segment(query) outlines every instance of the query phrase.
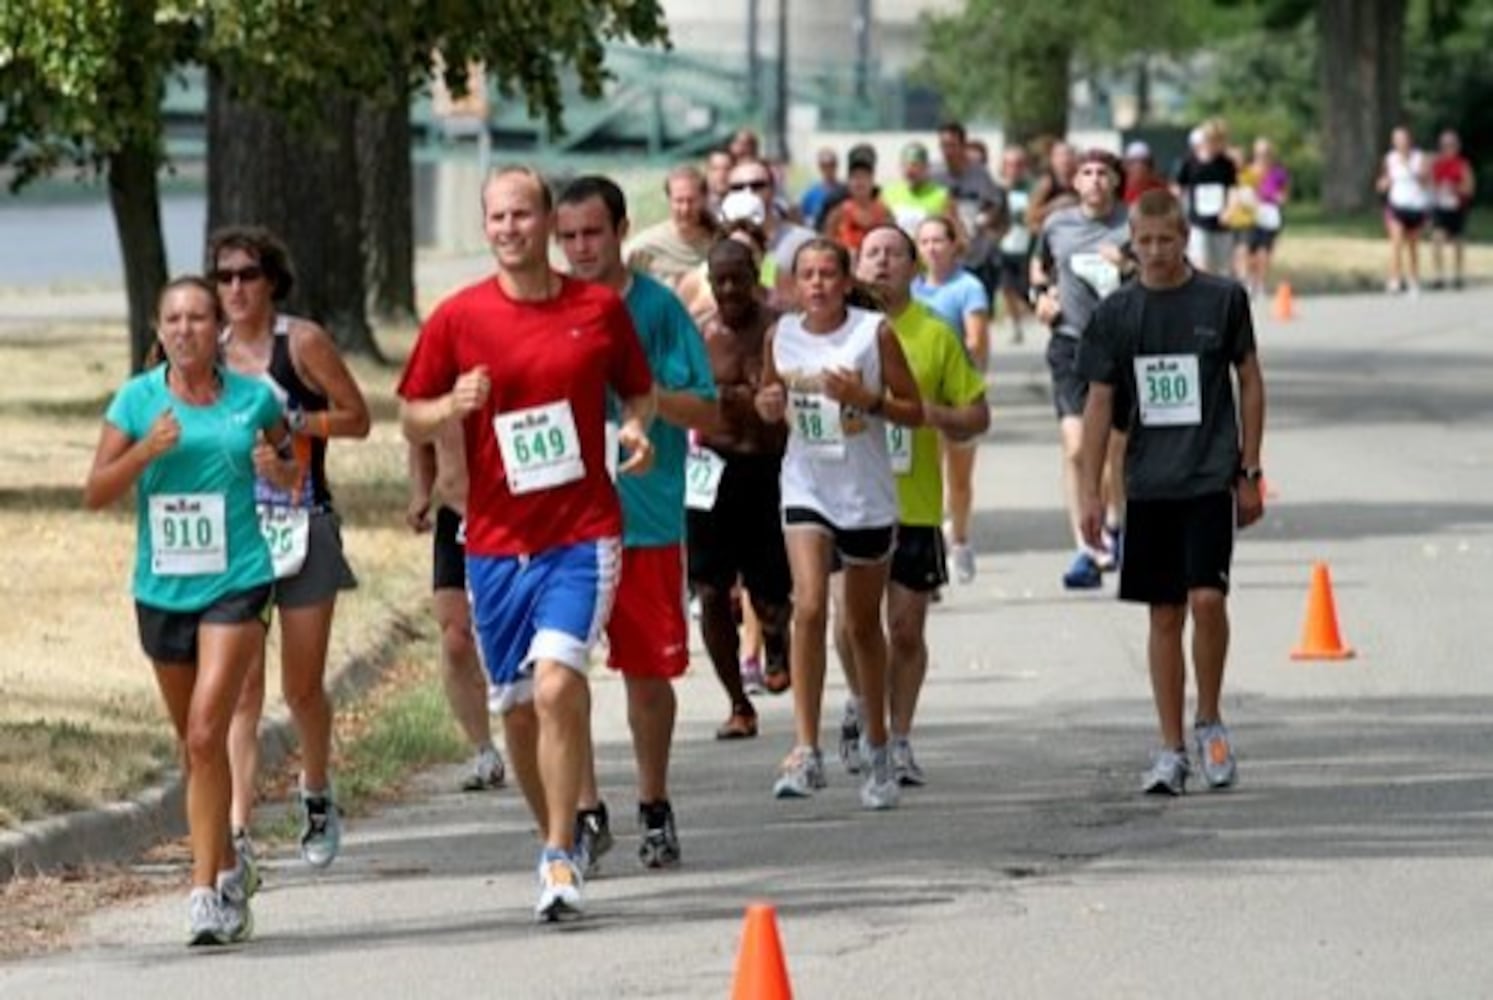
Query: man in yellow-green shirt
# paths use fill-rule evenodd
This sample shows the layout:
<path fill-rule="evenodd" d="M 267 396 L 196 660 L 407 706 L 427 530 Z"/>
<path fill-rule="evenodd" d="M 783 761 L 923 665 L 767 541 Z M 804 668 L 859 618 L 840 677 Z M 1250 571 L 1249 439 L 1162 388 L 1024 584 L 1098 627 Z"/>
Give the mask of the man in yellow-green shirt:
<path fill-rule="evenodd" d="M 930 170 L 928 149 L 921 143 L 913 142 L 904 147 L 901 154 L 902 179 L 889 184 L 882 192 L 882 200 L 891 210 L 899 226 L 909 235 L 915 237 L 917 229 L 926 218 L 944 216 L 959 224 L 949 189 L 933 180 Z"/>
<path fill-rule="evenodd" d="M 918 385 L 924 404 L 924 424 L 916 429 L 887 426 L 888 450 L 896 477 L 899 505 L 899 524 L 888 589 L 891 738 L 892 765 L 900 784 L 920 787 L 926 780 L 912 753 L 909 736 L 916 704 L 927 669 L 926 616 L 934 592 L 948 580 L 941 526 L 943 487 L 938 434 L 964 441 L 984 433 L 990 420 L 984 377 L 971 364 L 958 335 L 938 316 L 911 297 L 910 287 L 918 266 L 914 243 L 899 227 L 888 224 L 870 230 L 861 245 L 856 277 L 874 286 L 884 301 L 888 317 Z M 841 727 L 841 757 L 853 774 L 861 765 L 858 688 L 848 641 L 837 643 L 852 693 Z"/>

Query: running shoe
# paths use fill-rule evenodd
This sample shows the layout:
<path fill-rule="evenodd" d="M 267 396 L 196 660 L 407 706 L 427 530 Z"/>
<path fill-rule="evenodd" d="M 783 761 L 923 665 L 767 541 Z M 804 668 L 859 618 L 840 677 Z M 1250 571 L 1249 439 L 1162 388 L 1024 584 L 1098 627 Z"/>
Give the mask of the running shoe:
<path fill-rule="evenodd" d="M 893 772 L 898 784 L 904 787 L 923 787 L 926 783 L 925 774 L 916 760 L 909 741 L 906 737 L 894 738 L 891 744 L 891 755 Z"/>
<path fill-rule="evenodd" d="M 1064 588 L 1072 590 L 1095 589 L 1102 586 L 1102 573 L 1096 560 L 1086 551 L 1080 551 L 1075 556 L 1067 571 L 1063 574 L 1062 581 Z"/>
<path fill-rule="evenodd" d="M 597 808 L 578 810 L 575 823 L 573 856 L 584 877 L 592 877 L 599 871 L 600 859 L 614 846 L 614 838 L 610 830 L 608 812 L 604 802 L 598 802 Z"/>
<path fill-rule="evenodd" d="M 860 799 L 864 808 L 877 811 L 895 808 L 900 800 L 900 787 L 894 771 L 888 746 L 884 745 L 868 749 L 868 772 L 860 790 Z"/>
<path fill-rule="evenodd" d="M 861 747 L 861 728 L 859 714 L 854 703 L 847 700 L 840 727 L 839 754 L 847 774 L 856 775 L 861 773 L 863 766 Z"/>
<path fill-rule="evenodd" d="M 503 759 L 495 747 L 489 744 L 479 750 L 473 761 L 472 772 L 462 781 L 461 790 L 465 792 L 478 792 L 502 787 L 505 779 L 505 767 Z"/>
<path fill-rule="evenodd" d="M 233 845 L 236 857 L 236 872 L 242 876 L 240 880 L 244 886 L 246 895 L 250 898 L 257 893 L 262 883 L 254 847 L 247 828 L 235 828 L 232 834 Z"/>
<path fill-rule="evenodd" d="M 194 887 L 189 897 L 188 914 L 188 946 L 219 946 L 229 943 L 230 937 L 220 895 L 215 889 L 204 887 Z"/>
<path fill-rule="evenodd" d="M 673 813 L 669 802 L 664 801 L 657 804 L 639 804 L 639 823 L 644 832 L 639 849 L 640 860 L 645 868 L 656 869 L 677 866 L 681 859 L 681 851 Z"/>
<path fill-rule="evenodd" d="M 758 657 L 750 656 L 740 661 L 740 672 L 742 684 L 746 694 L 755 695 L 763 693 L 764 689 L 764 680 L 762 666 Z"/>
<path fill-rule="evenodd" d="M 962 585 L 972 584 L 976 576 L 976 563 L 975 554 L 971 546 L 964 544 L 955 544 L 951 550 L 951 557 L 954 567 L 955 580 Z"/>
<path fill-rule="evenodd" d="M 1175 796 L 1184 795 L 1186 782 L 1190 773 L 1190 766 L 1184 749 L 1161 749 L 1153 753 L 1151 767 L 1144 775 L 1142 783 L 1142 793 Z"/>
<path fill-rule="evenodd" d="M 581 893 L 582 876 L 575 863 L 562 851 L 547 848 L 542 852 L 538 868 L 539 893 L 535 909 L 536 921 L 542 923 L 557 922 L 579 918 L 584 910 Z"/>
<path fill-rule="evenodd" d="M 1237 781 L 1237 768 L 1227 728 L 1219 721 L 1207 723 L 1199 722 L 1194 729 L 1194 741 L 1204 780 L 1209 789 L 1220 789 L 1232 786 Z"/>
<path fill-rule="evenodd" d="M 825 787 L 826 783 L 821 752 L 816 747 L 800 746 L 794 749 L 782 764 L 780 774 L 773 787 L 773 796 L 780 799 L 812 797 L 814 791 Z"/>
<path fill-rule="evenodd" d="M 776 694 L 782 694 L 791 688 L 791 675 L 789 670 L 784 667 L 775 669 L 770 666 L 764 671 L 763 682 L 763 687 L 767 693 Z"/>
<path fill-rule="evenodd" d="M 341 828 L 340 813 L 329 791 L 319 794 L 311 794 L 302 789 L 301 794 L 302 825 L 300 837 L 300 854 L 307 863 L 318 868 L 326 868 L 334 861 L 340 851 Z"/>
<path fill-rule="evenodd" d="M 241 942 L 247 940 L 253 933 L 253 916 L 245 884 L 238 878 L 236 869 L 234 873 L 220 878 L 218 887 L 219 903 L 223 921 L 223 927 L 230 942 Z"/>

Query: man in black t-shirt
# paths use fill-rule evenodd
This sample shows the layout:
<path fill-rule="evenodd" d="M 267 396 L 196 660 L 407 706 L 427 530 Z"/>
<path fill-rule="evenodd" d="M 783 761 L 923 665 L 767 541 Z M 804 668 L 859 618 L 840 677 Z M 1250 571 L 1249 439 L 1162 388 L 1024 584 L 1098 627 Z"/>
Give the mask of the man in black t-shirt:
<path fill-rule="evenodd" d="M 1237 167 L 1225 150 L 1226 134 L 1220 121 L 1211 120 L 1199 128 L 1199 143 L 1179 167 L 1175 178 L 1179 195 L 1185 200 L 1190 231 L 1187 253 L 1193 267 L 1219 275 L 1229 275 L 1233 248 L 1233 233 L 1224 223 L 1222 218 L 1232 189 L 1237 186 Z"/>
<path fill-rule="evenodd" d="M 1181 794 L 1191 770 L 1183 727 L 1185 695 L 1184 629 L 1189 612 L 1193 618 L 1197 709 L 1193 738 L 1203 776 L 1209 788 L 1230 787 L 1237 777 L 1234 757 L 1219 706 L 1229 632 L 1226 604 L 1234 533 L 1262 516 L 1260 457 L 1266 399 L 1246 292 L 1236 281 L 1195 271 L 1184 257 L 1188 231 L 1178 199 L 1159 189 L 1141 196 L 1130 215 L 1131 247 L 1140 263 L 1139 280 L 1121 287 L 1101 304 L 1080 341 L 1078 369 L 1091 382 L 1084 414 L 1082 454 L 1082 527 L 1089 544 L 1098 543 L 1105 515 L 1099 483 L 1116 398 L 1127 399 L 1131 431 L 1126 455 L 1127 529 L 1119 597 L 1150 605 L 1149 667 L 1163 743 L 1142 783 L 1146 793 Z M 1236 372 L 1239 386 L 1237 405 L 1231 376 Z"/>

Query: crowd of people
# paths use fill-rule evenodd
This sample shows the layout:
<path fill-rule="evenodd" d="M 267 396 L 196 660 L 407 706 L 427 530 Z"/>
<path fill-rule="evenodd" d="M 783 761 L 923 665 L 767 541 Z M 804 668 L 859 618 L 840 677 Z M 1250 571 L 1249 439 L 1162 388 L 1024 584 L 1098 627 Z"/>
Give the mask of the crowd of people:
<path fill-rule="evenodd" d="M 938 167 L 921 142 L 900 150 L 897 180 L 882 183 L 873 146 L 817 157 L 818 179 L 796 202 L 751 133 L 664 178 L 668 218 L 634 234 L 624 191 L 604 175 L 577 176 L 556 190 L 531 167 L 503 166 L 485 180 L 481 207 L 494 273 L 448 296 L 425 320 L 397 388 L 410 465 L 409 527 L 432 534 L 432 588 L 445 690 L 474 756 L 462 787 L 475 792 L 515 779 L 539 831 L 537 919 L 580 916 L 585 882 L 616 843 L 596 775 L 587 671 L 598 643 L 623 681 L 635 762 L 639 862 L 664 869 L 684 857 L 668 786 L 678 679 L 689 666 L 688 591 L 698 607 L 699 632 L 729 709 L 719 740 L 757 737 L 756 697 L 792 692 L 793 743 L 764 791 L 781 800 L 813 796 L 828 783 L 820 736 L 829 648 L 837 649 L 848 688 L 837 751 L 865 809 L 887 810 L 929 779 L 911 746 L 916 707 L 928 670 L 928 613 L 944 587 L 972 583 L 979 567 L 971 523 L 976 446 L 991 423 L 986 388 L 996 301 L 1005 304 L 1013 335 L 1045 325 L 1074 556 L 1062 584 L 1088 590 L 1118 570 L 1120 597 L 1149 605 L 1151 673 L 1161 739 L 1142 789 L 1179 795 L 1190 773 L 1182 633 L 1191 616 L 1199 699 L 1191 743 L 1210 788 L 1235 782 L 1234 758 L 1219 706 L 1228 631 L 1225 597 L 1235 528 L 1259 518 L 1264 396 L 1245 286 L 1226 277 L 1234 247 L 1218 236 L 1240 178 L 1209 129 L 1172 186 L 1154 172 L 1147 149 L 1006 148 L 992 176 L 985 148 L 953 122 L 937 132 Z M 136 489 L 138 514 L 134 591 L 140 636 L 183 746 L 193 858 L 188 940 L 213 945 L 247 938 L 259 873 L 250 833 L 266 632 L 279 610 L 284 693 L 302 741 L 300 854 L 313 867 L 333 863 L 342 837 L 328 757 L 332 714 L 323 679 L 337 594 L 354 586 L 325 469 L 328 440 L 368 434 L 369 407 L 325 330 L 282 311 L 295 274 L 284 244 L 261 228 L 236 227 L 211 236 L 207 278 L 180 277 L 160 295 L 157 364 L 125 384 L 109 407 L 84 497 L 99 508 Z M 1255 221 L 1288 190 L 1265 142 L 1257 146 Z"/>

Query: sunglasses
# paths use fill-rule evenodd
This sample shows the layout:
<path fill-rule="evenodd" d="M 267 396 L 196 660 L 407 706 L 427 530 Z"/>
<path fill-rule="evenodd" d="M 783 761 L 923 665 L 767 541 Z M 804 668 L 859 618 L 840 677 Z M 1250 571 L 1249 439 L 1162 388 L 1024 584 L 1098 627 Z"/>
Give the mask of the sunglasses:
<path fill-rule="evenodd" d="M 246 284 L 256 282 L 263 278 L 265 274 L 263 267 L 255 265 L 250 265 L 238 269 L 226 268 L 220 268 L 213 271 L 212 276 L 215 282 L 220 285 L 230 286 L 236 281 Z"/>
<path fill-rule="evenodd" d="M 764 179 L 756 179 L 747 181 L 736 182 L 729 184 L 729 190 L 733 192 L 750 190 L 754 192 L 766 190 L 771 186 L 771 181 Z"/>

